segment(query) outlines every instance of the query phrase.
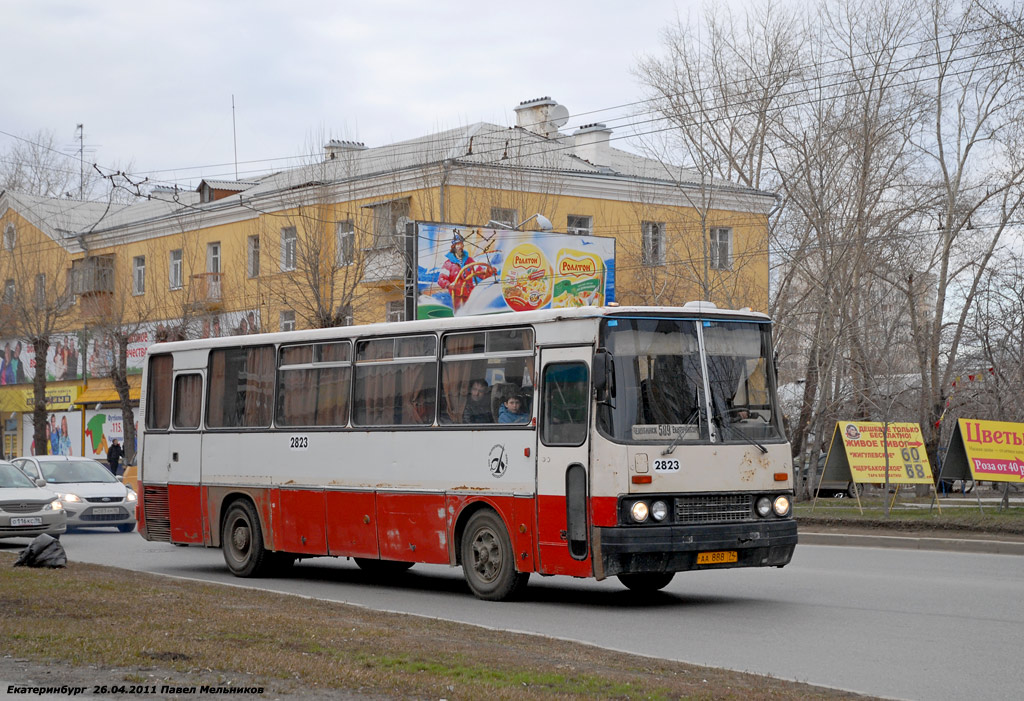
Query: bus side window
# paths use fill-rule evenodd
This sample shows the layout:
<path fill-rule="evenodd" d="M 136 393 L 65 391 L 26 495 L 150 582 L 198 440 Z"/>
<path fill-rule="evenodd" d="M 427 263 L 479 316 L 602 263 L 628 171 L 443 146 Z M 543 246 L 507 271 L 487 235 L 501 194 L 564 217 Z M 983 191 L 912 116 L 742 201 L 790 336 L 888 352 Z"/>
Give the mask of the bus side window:
<path fill-rule="evenodd" d="M 176 429 L 197 429 L 200 425 L 202 400 L 202 377 L 199 373 L 181 374 L 175 378 L 173 424 Z"/>
<path fill-rule="evenodd" d="M 275 362 L 273 346 L 253 346 L 249 347 L 212 350 L 208 370 L 207 426 L 217 428 L 256 427 L 268 427 L 272 416 L 275 376 Z"/>
<path fill-rule="evenodd" d="M 153 430 L 164 430 L 170 427 L 173 359 L 172 355 L 157 355 L 150 359 L 146 404 L 146 428 Z"/>

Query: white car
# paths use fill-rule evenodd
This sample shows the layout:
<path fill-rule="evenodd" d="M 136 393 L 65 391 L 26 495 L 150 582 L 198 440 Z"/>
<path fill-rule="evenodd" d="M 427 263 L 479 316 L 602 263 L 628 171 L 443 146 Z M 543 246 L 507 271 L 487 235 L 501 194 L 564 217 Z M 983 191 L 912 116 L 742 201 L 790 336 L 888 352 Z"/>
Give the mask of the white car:
<path fill-rule="evenodd" d="M 67 514 L 67 525 L 69 529 L 75 527 L 115 527 L 122 532 L 130 532 L 135 529 L 137 497 L 135 492 L 127 487 L 102 464 L 89 458 L 45 455 L 17 458 L 11 461 L 32 480 L 45 479 L 48 488 L 56 492 Z"/>
<path fill-rule="evenodd" d="M 26 537 L 33 538 L 44 533 L 59 538 L 66 530 L 67 516 L 60 501 L 55 493 L 41 487 L 11 463 L 0 461 L 0 538 L 15 537 Z"/>

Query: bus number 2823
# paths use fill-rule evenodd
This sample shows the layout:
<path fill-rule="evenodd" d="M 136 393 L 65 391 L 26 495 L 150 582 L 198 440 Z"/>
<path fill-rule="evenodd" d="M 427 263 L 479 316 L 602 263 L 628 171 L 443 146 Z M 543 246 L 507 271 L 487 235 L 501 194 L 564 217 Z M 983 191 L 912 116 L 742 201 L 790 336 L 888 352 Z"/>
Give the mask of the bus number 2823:
<path fill-rule="evenodd" d="M 678 471 L 680 468 L 679 460 L 675 459 L 657 459 L 653 461 L 653 467 L 655 471 Z"/>
<path fill-rule="evenodd" d="M 290 442 L 290 449 L 295 450 L 304 450 L 308 449 L 308 436 L 291 436 L 289 440 Z"/>

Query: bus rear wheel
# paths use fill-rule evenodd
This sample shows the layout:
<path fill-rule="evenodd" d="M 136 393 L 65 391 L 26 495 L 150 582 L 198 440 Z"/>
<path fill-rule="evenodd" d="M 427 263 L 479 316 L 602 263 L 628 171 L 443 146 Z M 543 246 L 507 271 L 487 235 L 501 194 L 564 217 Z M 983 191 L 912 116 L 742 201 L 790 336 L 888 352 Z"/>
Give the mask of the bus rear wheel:
<path fill-rule="evenodd" d="M 655 572 L 653 573 L 635 573 L 621 574 L 617 575 L 621 583 L 629 589 L 636 592 L 647 593 L 657 591 L 662 589 L 670 583 L 674 576 L 674 572 L 663 573 Z"/>
<path fill-rule="evenodd" d="M 474 595 L 483 600 L 500 601 L 519 594 L 525 587 L 530 573 L 517 572 L 515 568 L 515 557 L 508 534 L 500 518 L 493 511 L 483 510 L 471 516 L 464 531 L 461 546 L 461 560 L 467 582 Z"/>
<path fill-rule="evenodd" d="M 274 564 L 272 554 L 267 551 L 263 544 L 262 530 L 254 507 L 247 501 L 237 501 L 230 506 L 224 520 L 221 537 L 221 543 L 225 561 L 229 569 L 237 577 L 257 577 L 266 573 Z"/>

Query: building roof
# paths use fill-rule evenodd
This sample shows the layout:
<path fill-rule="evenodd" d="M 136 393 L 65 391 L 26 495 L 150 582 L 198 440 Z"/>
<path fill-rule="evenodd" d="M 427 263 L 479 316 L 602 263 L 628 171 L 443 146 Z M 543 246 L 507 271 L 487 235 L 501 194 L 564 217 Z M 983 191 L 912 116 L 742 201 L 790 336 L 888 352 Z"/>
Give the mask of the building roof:
<path fill-rule="evenodd" d="M 310 156 L 304 164 L 245 181 L 203 180 L 210 188 L 240 193 L 202 204 L 198 190 L 184 190 L 156 187 L 147 198 L 128 205 L 109 205 L 104 202 L 85 202 L 0 192 L 0 215 L 6 209 L 4 200 L 57 240 L 77 240 L 77 234 L 111 232 L 127 227 L 146 228 L 168 220 L 233 208 L 250 217 L 252 210 L 243 211 L 244 204 L 322 185 L 342 187 L 349 182 L 373 179 L 398 179 L 401 174 L 432 166 L 468 179 L 473 171 L 511 167 L 539 175 L 586 179 L 630 190 L 639 181 L 671 188 L 702 185 L 699 173 L 614 147 L 608 139 L 612 131 L 598 124 L 580 128 L 575 136 L 552 130 L 545 135 L 520 126 L 512 127 L 479 122 L 408 140 L 371 148 L 345 142 L 330 142 L 324 152 Z M 750 202 L 757 201 L 757 209 L 774 200 L 772 194 L 740 186 L 716 185 L 717 191 L 730 193 L 747 201 L 741 206 L 750 207 Z M 578 135 L 586 135 L 596 147 L 584 148 Z"/>

